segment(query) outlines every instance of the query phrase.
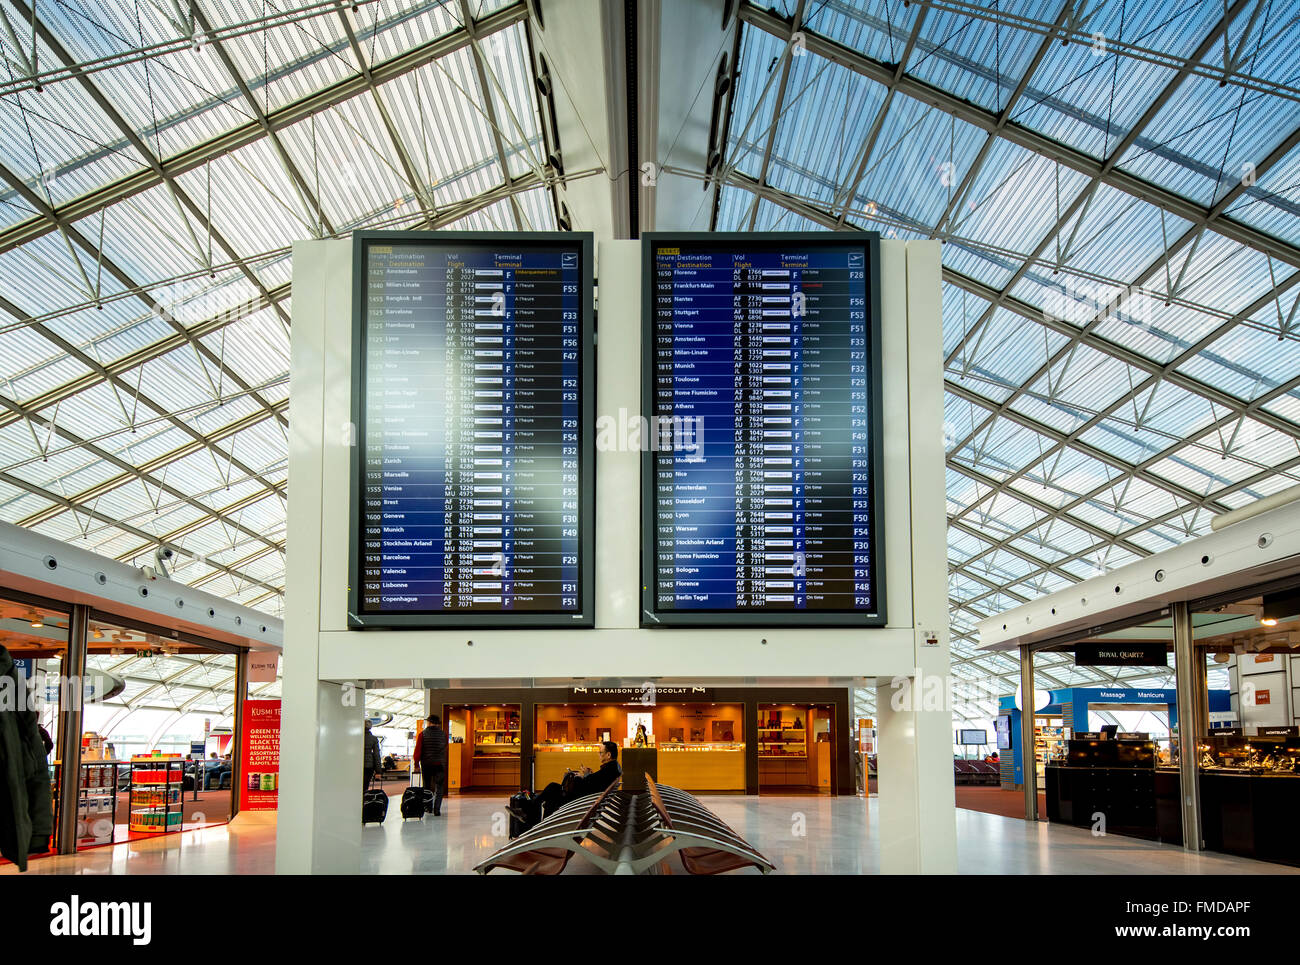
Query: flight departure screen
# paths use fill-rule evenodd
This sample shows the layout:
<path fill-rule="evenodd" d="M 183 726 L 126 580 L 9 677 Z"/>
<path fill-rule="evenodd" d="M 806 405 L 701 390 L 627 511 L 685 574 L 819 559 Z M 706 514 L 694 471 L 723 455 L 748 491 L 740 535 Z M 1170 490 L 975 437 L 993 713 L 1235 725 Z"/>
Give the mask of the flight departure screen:
<path fill-rule="evenodd" d="M 650 235 L 644 242 L 646 361 L 645 409 L 653 415 L 643 497 L 644 547 L 643 624 L 800 624 L 881 625 L 884 621 L 878 492 L 879 402 L 878 239 L 860 232 L 854 235 Z"/>
<path fill-rule="evenodd" d="M 592 264 L 590 236 L 363 233 L 356 243 L 357 350 L 354 408 L 357 429 L 356 472 L 361 494 L 354 501 L 352 626 L 525 625 L 591 625 L 591 425 Z"/>

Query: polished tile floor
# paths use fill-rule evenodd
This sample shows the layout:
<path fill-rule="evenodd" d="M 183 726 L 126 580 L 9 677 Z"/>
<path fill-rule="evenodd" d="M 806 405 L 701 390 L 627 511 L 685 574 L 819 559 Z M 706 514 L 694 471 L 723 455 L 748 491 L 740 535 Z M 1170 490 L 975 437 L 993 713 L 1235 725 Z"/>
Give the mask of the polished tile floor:
<path fill-rule="evenodd" d="M 1215 854 L 1191 855 L 1177 848 L 1119 836 L 1094 838 L 1089 831 L 958 809 L 958 870 L 965 874 L 1300 874 L 1299 869 Z M 704 796 L 702 802 L 770 858 L 782 873 L 873 874 L 879 871 L 878 801 L 850 797 Z M 465 873 L 506 841 L 501 801 L 488 798 L 448 799 L 442 817 L 404 823 L 394 805 L 385 824 L 364 827 L 361 872 L 379 874 Z M 86 852 L 78 856 L 44 858 L 30 863 L 30 871 L 42 874 L 265 874 L 274 871 L 274 826 L 235 825 Z M 585 865 L 577 859 L 570 864 L 571 871 L 582 874 Z M 16 869 L 6 865 L 0 873 L 14 873 Z"/>

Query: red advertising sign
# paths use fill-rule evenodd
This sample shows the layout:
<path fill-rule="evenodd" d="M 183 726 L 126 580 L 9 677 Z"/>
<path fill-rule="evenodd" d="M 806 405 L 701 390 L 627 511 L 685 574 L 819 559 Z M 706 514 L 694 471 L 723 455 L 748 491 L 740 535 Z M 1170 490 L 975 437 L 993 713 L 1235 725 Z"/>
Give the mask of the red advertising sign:
<path fill-rule="evenodd" d="M 243 707 L 241 741 L 241 770 L 240 809 L 251 811 L 275 811 L 278 805 L 280 749 L 280 726 L 281 700 L 245 700 Z"/>
<path fill-rule="evenodd" d="M 1266 689 L 1260 689 L 1255 691 L 1255 703 L 1258 705 L 1266 705 L 1271 704 L 1270 691 Z"/>

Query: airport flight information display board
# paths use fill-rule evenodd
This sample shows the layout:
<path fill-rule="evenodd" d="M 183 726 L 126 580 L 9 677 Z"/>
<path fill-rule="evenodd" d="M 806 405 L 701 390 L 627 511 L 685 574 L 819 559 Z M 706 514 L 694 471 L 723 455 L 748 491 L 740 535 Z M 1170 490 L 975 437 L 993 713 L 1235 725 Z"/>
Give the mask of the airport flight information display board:
<path fill-rule="evenodd" d="M 349 627 L 583 627 L 593 623 L 594 427 L 593 243 L 590 235 L 570 233 L 360 232 L 354 235 L 353 480 Z"/>
<path fill-rule="evenodd" d="M 643 626 L 811 625 L 884 626 L 880 397 L 879 237 L 874 232 L 792 234 L 649 234 L 643 237 L 643 411 L 652 414 L 642 472 Z"/>

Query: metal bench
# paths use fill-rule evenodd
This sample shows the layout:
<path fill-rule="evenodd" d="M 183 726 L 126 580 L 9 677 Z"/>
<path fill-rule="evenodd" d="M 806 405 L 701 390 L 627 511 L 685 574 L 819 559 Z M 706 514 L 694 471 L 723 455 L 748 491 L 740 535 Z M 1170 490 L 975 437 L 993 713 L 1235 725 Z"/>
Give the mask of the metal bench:
<path fill-rule="evenodd" d="M 711 875 L 753 866 L 765 874 L 775 870 L 775 866 L 689 793 L 666 785 L 660 785 L 647 775 L 647 790 L 661 819 L 674 840 L 674 847 L 685 869 L 692 875 Z"/>
<path fill-rule="evenodd" d="M 529 874 L 560 874 L 576 853 L 607 874 L 642 874 L 677 853 L 689 874 L 716 874 L 745 867 L 755 867 L 766 874 L 776 867 L 688 793 L 656 783 L 647 775 L 645 792 L 632 792 L 620 789 L 617 782 L 604 792 L 572 801 L 475 867 L 480 875 L 501 867 Z"/>
<path fill-rule="evenodd" d="M 555 875 L 562 872 L 574 854 L 584 850 L 586 839 L 600 826 L 598 822 L 604 817 L 606 825 L 611 820 L 617 821 L 624 803 L 616 798 L 620 781 L 616 781 L 603 792 L 578 798 L 562 806 L 532 828 L 476 866 L 474 870 L 483 875 L 498 867 L 529 874 Z"/>

